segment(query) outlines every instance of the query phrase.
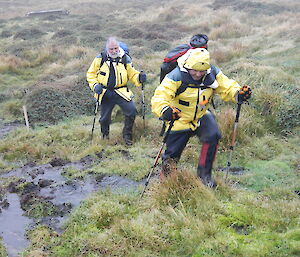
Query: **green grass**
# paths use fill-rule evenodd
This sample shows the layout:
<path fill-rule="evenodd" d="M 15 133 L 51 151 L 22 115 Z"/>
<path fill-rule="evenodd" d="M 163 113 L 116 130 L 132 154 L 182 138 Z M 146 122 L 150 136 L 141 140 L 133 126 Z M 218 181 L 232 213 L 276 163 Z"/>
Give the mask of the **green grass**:
<path fill-rule="evenodd" d="M 16 10 L 9 6 L 0 22 L 0 49 L 2 54 L 0 64 L 0 110 L 1 122 L 18 120 L 23 122 L 22 104 L 26 104 L 31 128 L 28 132 L 24 126 L 16 129 L 0 140 L 0 172 L 20 166 L 28 162 L 47 163 L 54 158 L 76 161 L 88 155 L 96 157 L 90 168 L 84 171 L 71 168 L 65 169 L 63 173 L 67 179 L 83 178 L 87 175 L 116 174 L 139 182 L 150 170 L 163 139 L 158 136 L 161 124 L 152 114 L 150 100 L 158 83 L 159 67 L 164 56 L 171 47 L 188 41 L 193 34 L 208 33 L 212 63 L 217 64 L 228 77 L 235 79 L 242 85 L 247 84 L 253 88 L 253 95 L 249 105 L 243 105 L 239 122 L 232 162 L 232 167 L 241 167 L 246 171 L 240 175 L 229 174 L 229 185 L 224 184 L 224 172 L 214 173 L 220 186 L 214 191 L 204 188 L 195 175 L 201 144 L 193 137 L 184 151 L 179 164 L 179 173 L 163 182 L 152 179 L 144 198 L 140 201 L 139 194 L 142 189 L 121 192 L 99 191 L 83 202 L 71 215 L 65 226 L 65 232 L 59 235 L 45 226 L 39 226 L 29 231 L 28 236 L 31 244 L 23 256 L 174 256 L 300 256 L 299 197 L 295 192 L 300 190 L 299 167 L 299 74 L 299 39 L 296 13 L 299 9 L 295 0 L 283 4 L 274 0 L 265 2 L 240 1 L 204 1 L 201 5 L 189 0 L 185 3 L 153 1 L 146 4 L 135 1 L 100 1 L 97 5 L 67 0 L 60 4 L 71 11 L 71 16 L 30 18 L 19 16 L 29 11 L 21 2 Z M 130 148 L 124 145 L 121 135 L 123 118 L 118 110 L 114 110 L 110 141 L 101 141 L 98 120 L 95 127 L 93 143 L 90 139 L 95 102 L 85 80 L 85 73 L 94 57 L 103 49 L 106 38 L 114 34 L 129 45 L 134 64 L 137 69 L 146 71 L 148 78 L 145 89 L 146 105 L 146 130 L 141 117 L 137 118 L 134 133 L 135 144 Z M 236 108 L 233 104 L 224 104 L 216 97 L 217 107 L 215 111 L 223 135 L 214 168 L 226 167 Z M 51 207 L 41 204 L 34 205 L 30 211 L 33 216 L 40 217 L 52 212 Z M 136 107 L 141 110 L 141 88 L 134 88 Z M 34 0 L 30 3 L 37 9 L 49 8 L 43 2 Z M 0 241 L 0 256 L 6 256 L 5 250 Z M 6 187 L 10 180 L 1 180 L 1 186 Z M 26 97 L 22 92 L 28 88 Z"/>
<path fill-rule="evenodd" d="M 6 257 L 7 255 L 7 253 L 5 247 L 2 242 L 2 240 L 0 237 L 0 257 Z"/>
<path fill-rule="evenodd" d="M 118 194 L 107 191 L 98 193 L 86 200 L 73 214 L 65 226 L 66 232 L 55 239 L 55 243 L 50 244 L 45 240 L 50 247 L 46 252 L 51 256 L 78 256 L 84 252 L 88 256 L 109 256 L 113 254 L 119 256 L 230 256 L 296 256 L 299 252 L 299 232 L 296 228 L 299 221 L 299 200 L 297 196 L 290 193 L 289 197 L 278 191 L 276 198 L 267 196 L 267 194 L 254 193 L 222 185 L 215 192 L 204 187 L 192 174 L 182 171 L 159 185 L 153 184 L 142 201 L 136 193 L 124 193 Z M 40 233 L 38 229 L 32 233 Z"/>

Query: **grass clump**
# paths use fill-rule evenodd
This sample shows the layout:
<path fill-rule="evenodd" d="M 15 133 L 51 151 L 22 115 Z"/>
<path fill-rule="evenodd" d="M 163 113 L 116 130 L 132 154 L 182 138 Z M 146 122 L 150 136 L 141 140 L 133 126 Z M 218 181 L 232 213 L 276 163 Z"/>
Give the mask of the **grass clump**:
<path fill-rule="evenodd" d="M 47 87 L 39 88 L 31 92 L 27 97 L 28 109 L 30 116 L 30 120 L 33 122 L 44 122 L 55 123 L 60 120 L 67 118 L 69 113 L 72 108 L 72 104 L 70 100 L 66 98 L 63 92 L 56 89 L 51 88 Z"/>
<path fill-rule="evenodd" d="M 42 31 L 36 28 L 32 28 L 30 29 L 24 29 L 16 32 L 15 36 L 14 34 L 14 39 L 18 39 L 29 40 L 37 39 L 45 35 L 45 32 Z"/>
<path fill-rule="evenodd" d="M 29 116 L 30 122 L 46 122 L 52 124 L 56 123 L 61 120 L 77 115 L 88 114 L 92 114 L 94 107 L 93 98 L 91 97 L 90 92 L 88 88 L 83 81 L 78 81 L 76 84 L 67 89 L 63 89 L 55 87 L 45 86 L 40 87 L 34 89 L 28 93 L 26 100 Z"/>

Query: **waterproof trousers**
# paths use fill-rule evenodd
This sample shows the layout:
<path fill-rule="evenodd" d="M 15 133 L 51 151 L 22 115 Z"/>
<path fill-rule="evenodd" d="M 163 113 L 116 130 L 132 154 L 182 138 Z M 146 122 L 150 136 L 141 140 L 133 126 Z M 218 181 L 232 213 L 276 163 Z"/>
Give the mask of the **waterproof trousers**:
<path fill-rule="evenodd" d="M 121 109 L 125 117 L 125 119 L 123 131 L 123 137 L 126 143 L 127 143 L 128 140 L 132 141 L 132 130 L 134 122 L 137 112 L 135 105 L 133 101 L 127 101 L 116 93 L 114 90 L 107 90 L 104 95 L 101 102 L 101 114 L 99 122 L 100 122 L 101 127 L 101 131 L 104 138 L 109 136 L 109 127 L 111 123 L 111 119 L 112 111 L 115 106 L 116 105 L 120 106 Z"/>
<path fill-rule="evenodd" d="M 170 133 L 166 143 L 166 149 L 163 155 L 163 166 L 162 170 L 165 174 L 166 167 L 164 167 L 164 163 L 168 163 L 171 162 L 167 159 L 170 159 L 176 162 L 180 159 L 182 153 L 190 137 L 196 135 L 199 139 L 202 144 L 202 147 L 198 163 L 197 174 L 201 179 L 205 185 L 212 187 L 216 184 L 212 179 L 211 176 L 213 162 L 217 151 L 218 142 L 221 138 L 221 134 L 214 116 L 210 111 L 200 119 L 200 124 L 198 128 L 194 131 L 189 130 L 183 131 L 175 131 Z"/>

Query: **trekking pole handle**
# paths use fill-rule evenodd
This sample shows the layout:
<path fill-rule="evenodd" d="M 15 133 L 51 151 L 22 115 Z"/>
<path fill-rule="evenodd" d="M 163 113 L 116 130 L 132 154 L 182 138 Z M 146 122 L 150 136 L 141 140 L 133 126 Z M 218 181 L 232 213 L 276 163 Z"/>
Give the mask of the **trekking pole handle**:
<path fill-rule="evenodd" d="M 142 87 L 142 90 L 144 90 L 144 82 L 141 83 Z M 145 73 L 142 69 L 140 72 L 140 74 L 144 74 Z"/>
<path fill-rule="evenodd" d="M 175 120 L 176 119 L 172 119 L 170 123 L 167 131 L 164 137 L 163 141 L 165 144 L 169 136 L 171 130 L 174 124 Z"/>
<path fill-rule="evenodd" d="M 235 120 L 236 124 L 239 120 L 240 112 L 242 103 L 238 102 L 237 111 Z"/>

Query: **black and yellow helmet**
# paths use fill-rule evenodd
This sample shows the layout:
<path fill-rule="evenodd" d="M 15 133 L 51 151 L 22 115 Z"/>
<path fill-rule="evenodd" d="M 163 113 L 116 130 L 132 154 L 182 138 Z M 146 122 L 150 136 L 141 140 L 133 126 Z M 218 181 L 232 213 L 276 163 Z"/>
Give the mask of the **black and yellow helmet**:
<path fill-rule="evenodd" d="M 186 54 L 186 56 L 179 57 L 182 58 L 186 58 L 183 63 L 183 67 L 187 69 L 200 70 L 198 71 L 208 70 L 210 67 L 210 55 L 208 51 L 204 48 L 197 48 L 193 49 L 190 49 Z"/>

